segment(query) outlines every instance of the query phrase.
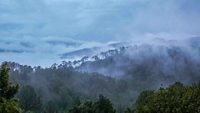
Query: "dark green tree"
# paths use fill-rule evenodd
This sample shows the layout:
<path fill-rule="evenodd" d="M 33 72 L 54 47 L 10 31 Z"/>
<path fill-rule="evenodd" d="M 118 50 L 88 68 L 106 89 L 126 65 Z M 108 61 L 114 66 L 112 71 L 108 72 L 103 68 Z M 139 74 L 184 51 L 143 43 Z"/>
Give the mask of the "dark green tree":
<path fill-rule="evenodd" d="M 136 106 L 137 110 L 138 111 L 144 112 L 147 108 L 148 107 L 144 106 L 149 100 L 150 97 L 154 92 L 150 90 L 146 91 L 143 91 L 142 94 L 141 92 L 138 98 L 133 107 L 135 108 Z"/>
<path fill-rule="evenodd" d="M 69 113 L 94 113 L 93 110 L 93 104 L 95 104 L 91 101 L 88 101 L 84 102 L 85 103 L 78 105 L 80 106 L 76 106 L 69 110 Z"/>
<path fill-rule="evenodd" d="M 12 85 L 9 81 L 9 68 L 7 68 L 7 64 L 5 63 L 4 62 L 1 66 L 0 71 L 0 113 L 20 113 L 21 111 L 21 110 L 16 99 L 13 98 L 17 92 L 19 87 L 18 85 Z"/>
<path fill-rule="evenodd" d="M 100 95 L 98 101 L 94 103 L 94 113 L 115 113 L 115 111 L 112 104 L 109 99 L 108 99 L 102 95 Z"/>
<path fill-rule="evenodd" d="M 23 87 L 22 87 L 18 95 L 20 106 L 23 108 L 24 112 L 30 111 L 34 111 L 37 112 L 35 111 L 40 111 L 42 106 L 42 103 L 40 98 L 36 93 L 33 87 L 31 86 L 25 86 Z"/>
<path fill-rule="evenodd" d="M 6 99 L 9 99 L 13 98 L 18 91 L 19 87 L 18 85 L 12 85 L 9 81 L 9 67 L 8 69 L 6 63 L 5 63 L 3 64 L 2 64 L 0 72 L 0 97 L 2 97 Z"/>
<path fill-rule="evenodd" d="M 172 85 L 167 88 L 161 88 L 160 90 L 152 92 L 147 91 L 142 93 L 141 94 L 136 102 L 134 109 L 134 113 L 199 113 L 200 107 L 200 94 L 199 96 L 200 88 L 200 84 L 195 84 L 191 86 L 185 86 L 182 84 L 178 82 Z"/>
<path fill-rule="evenodd" d="M 109 99 L 108 99 L 102 95 L 100 95 L 98 100 L 96 102 L 88 101 L 78 106 L 76 106 L 69 110 L 69 113 L 115 113 L 115 109 L 114 109 L 112 104 Z"/>

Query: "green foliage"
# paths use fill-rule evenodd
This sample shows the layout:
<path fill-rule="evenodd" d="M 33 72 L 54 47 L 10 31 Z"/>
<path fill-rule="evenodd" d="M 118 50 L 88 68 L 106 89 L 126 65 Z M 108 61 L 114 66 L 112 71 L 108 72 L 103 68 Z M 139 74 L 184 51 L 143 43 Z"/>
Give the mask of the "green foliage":
<path fill-rule="evenodd" d="M 93 107 L 94 103 L 91 101 L 87 101 L 83 103 L 78 106 L 76 106 L 69 110 L 69 113 L 93 113 Z"/>
<path fill-rule="evenodd" d="M 0 113 L 21 113 L 21 110 L 19 106 L 18 105 L 17 100 L 11 99 L 13 100 L 8 100 L 1 98 L 0 101 Z"/>
<path fill-rule="evenodd" d="M 99 98 L 99 100 L 95 103 L 93 107 L 94 107 L 94 113 L 115 113 L 115 111 L 112 105 L 112 104 L 109 99 L 106 98 L 102 95 L 100 95 Z"/>
<path fill-rule="evenodd" d="M 84 73 L 76 71 L 74 69 L 63 66 L 47 68 L 36 67 L 31 69 L 27 66 L 19 65 L 14 63 L 10 64 L 12 77 L 10 78 L 18 83 L 22 86 L 28 86 L 34 88 L 36 94 L 41 98 L 42 108 L 39 112 L 46 113 L 51 112 L 62 113 L 67 110 L 71 108 L 75 105 L 79 105 L 80 101 L 87 100 L 95 100 L 97 95 L 102 94 L 109 98 L 113 103 L 116 108 L 118 104 L 125 106 L 124 104 L 128 98 L 125 96 L 130 94 L 127 91 L 128 88 L 125 80 L 121 81 L 122 80 L 116 80 L 113 78 L 104 76 L 100 74 L 94 73 Z M 21 107 L 26 106 L 26 102 L 31 106 L 34 95 L 32 95 L 32 91 L 26 90 L 24 92 L 24 87 L 19 90 L 18 96 L 20 99 Z M 124 111 L 124 106 L 120 111 Z M 26 100 L 25 103 L 22 101 Z M 123 91 L 121 90 L 123 87 Z"/>
<path fill-rule="evenodd" d="M 155 92 L 151 91 L 143 91 L 139 96 L 135 104 L 136 107 L 139 112 L 140 109 L 143 113 L 144 109 L 146 109 L 146 107 L 144 105 L 150 100 L 148 100 L 150 96 Z"/>
<path fill-rule="evenodd" d="M 90 101 L 88 101 L 78 106 L 76 106 L 69 110 L 69 113 L 115 113 L 115 111 L 112 105 L 112 104 L 109 99 L 106 98 L 102 95 L 100 95 L 98 101 L 94 102 Z"/>
<path fill-rule="evenodd" d="M 1 77 L 0 82 L 0 97 L 2 97 L 6 99 L 10 99 L 14 97 L 14 96 L 17 92 L 19 87 L 20 86 L 16 85 L 15 86 L 10 83 L 9 81 L 9 77 L 8 72 L 9 74 L 9 70 L 6 65 L 7 64 L 2 64 L 0 72 L 0 79 Z"/>
<path fill-rule="evenodd" d="M 133 113 L 133 108 L 136 112 L 136 108 L 147 111 L 150 109 L 148 103 L 153 97 L 154 93 L 160 92 L 156 98 L 162 100 L 165 105 L 165 101 L 164 97 L 168 95 L 173 95 L 177 97 L 183 93 L 186 93 L 185 88 L 181 83 L 176 83 L 176 85 L 170 86 L 172 88 L 167 90 L 162 88 L 158 91 L 148 91 L 142 94 L 141 95 L 135 105 L 132 109 L 125 109 L 133 102 L 135 102 L 138 95 L 142 90 L 150 90 L 154 89 L 158 87 L 163 80 L 167 84 L 162 84 L 165 86 L 174 81 L 176 81 L 183 77 L 184 78 L 183 83 L 185 79 L 190 82 L 187 83 L 193 83 L 200 80 L 198 76 L 194 80 L 192 76 L 199 75 L 199 72 L 195 71 L 190 71 L 196 74 L 187 73 L 180 70 L 173 75 L 168 76 L 161 70 L 154 70 L 155 68 L 151 64 L 156 62 L 156 57 L 154 60 L 137 64 L 133 63 L 135 67 L 131 66 L 125 66 L 127 70 L 125 76 L 117 78 L 110 77 L 106 76 L 96 73 L 89 73 L 80 71 L 79 72 L 77 68 L 69 67 L 69 63 L 65 64 L 55 65 L 49 68 L 33 67 L 28 66 L 24 65 L 20 65 L 16 63 L 10 63 L 9 67 L 11 67 L 10 74 L 11 72 L 11 80 L 15 81 L 21 85 L 19 86 L 30 86 L 34 89 L 35 94 L 27 93 L 30 91 L 26 89 L 27 96 L 30 95 L 30 98 L 34 98 L 37 93 L 36 98 L 41 98 L 42 108 L 30 107 L 36 109 L 41 109 L 37 112 L 42 113 L 62 113 L 66 111 L 74 106 L 76 106 L 74 110 L 80 110 L 78 107 L 87 108 L 89 113 L 91 111 L 86 106 L 89 105 L 79 102 L 86 100 L 95 100 L 97 95 L 102 94 L 109 98 L 115 108 L 117 113 L 121 113 L 124 111 L 127 113 Z M 184 98 L 180 97 L 187 103 L 190 101 L 189 96 L 193 94 L 188 93 Z M 110 59 L 104 63 L 108 65 L 114 60 Z M 23 90 L 19 90 L 20 95 L 24 95 Z M 26 101 L 32 103 L 32 99 L 27 98 Z M 187 110 L 193 109 L 194 106 L 190 106 Z M 172 104 L 176 106 L 177 102 L 170 102 Z M 25 94 L 20 100 L 26 98 Z M 112 64 L 108 70 L 112 70 Z M 154 99 L 155 103 L 160 101 Z M 118 73 L 118 71 L 113 70 L 113 72 Z M 97 62 L 97 64 L 101 64 L 101 62 Z M 105 68 L 105 64 L 101 66 Z M 159 64 L 154 66 L 160 66 Z M 185 69 L 189 69 L 186 66 Z M 182 73 L 185 73 L 183 76 Z"/>
<path fill-rule="evenodd" d="M 200 88 L 200 84 L 195 84 L 191 86 L 183 86 L 183 84 L 176 82 L 178 83 L 176 83 L 172 85 L 167 88 L 162 88 L 159 90 L 154 92 L 150 91 L 146 91 L 140 94 L 139 98 L 138 99 L 135 104 L 134 111 L 134 113 L 198 113 L 200 108 L 200 94 L 199 96 Z"/>
<path fill-rule="evenodd" d="M 9 70 L 6 66 L 6 64 L 2 64 L 0 71 L 0 113 L 21 113 L 21 110 L 18 104 L 18 102 L 15 98 L 14 100 L 13 98 L 17 92 L 18 90 L 18 85 L 12 85 L 9 81 L 9 73 L 8 75 Z"/>
<path fill-rule="evenodd" d="M 31 111 L 39 111 L 41 109 L 42 105 L 40 97 L 37 95 L 33 87 L 31 86 L 26 86 L 22 87 L 18 95 L 20 106 L 23 108 L 24 112 Z"/>

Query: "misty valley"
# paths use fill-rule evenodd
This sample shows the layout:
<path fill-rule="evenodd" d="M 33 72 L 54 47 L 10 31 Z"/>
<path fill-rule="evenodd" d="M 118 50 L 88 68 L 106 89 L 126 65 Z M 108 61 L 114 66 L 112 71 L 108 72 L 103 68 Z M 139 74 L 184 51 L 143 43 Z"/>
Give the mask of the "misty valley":
<path fill-rule="evenodd" d="M 0 113 L 200 113 L 200 37 L 193 37 L 182 40 L 176 40 L 154 39 L 145 43 L 118 43 L 112 44 L 113 48 L 108 50 L 83 57 L 77 60 L 65 61 L 59 64 L 54 64 L 49 67 L 23 65 L 19 63 L 7 61 L 3 62 L 0 69 Z M 63 60 L 68 57 L 66 53 L 62 55 Z M 81 52 L 81 54 L 86 52 Z"/>
<path fill-rule="evenodd" d="M 0 0 L 0 113 L 200 113 L 200 0 Z"/>

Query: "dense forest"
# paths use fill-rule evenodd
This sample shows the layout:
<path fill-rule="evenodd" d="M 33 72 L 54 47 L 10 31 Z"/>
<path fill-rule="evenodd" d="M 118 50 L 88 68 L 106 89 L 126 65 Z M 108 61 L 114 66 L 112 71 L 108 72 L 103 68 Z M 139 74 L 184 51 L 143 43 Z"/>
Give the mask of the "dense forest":
<path fill-rule="evenodd" d="M 0 0 L 0 113 L 200 113 L 200 0 Z"/>
<path fill-rule="evenodd" d="M 148 44 L 138 45 L 121 46 L 117 49 L 109 50 L 93 56 L 86 56 L 79 60 L 69 61 L 68 62 L 64 61 L 60 64 L 54 64 L 50 67 L 43 68 L 45 67 L 23 65 L 13 62 L 4 62 L 1 67 L 0 102 L 0 109 L 2 113 L 82 113 L 199 113 L 200 107 L 199 95 L 200 89 L 199 80 L 200 82 L 200 47 L 198 38 L 194 38 L 188 42 L 187 47 L 182 45 L 162 44 L 146 45 Z"/>
<path fill-rule="evenodd" d="M 115 92 L 119 92 L 119 95 L 126 95 L 120 91 L 118 91 L 123 89 L 117 89 L 113 87 L 109 89 L 108 86 L 110 85 L 114 86 L 116 85 L 120 86 L 123 81 L 112 80 L 112 78 L 106 77 L 105 78 L 100 75 L 84 75 L 70 71 L 77 76 L 88 76 L 87 80 L 88 79 L 93 80 L 101 80 L 100 83 L 96 83 L 96 81 L 93 84 L 95 88 L 90 90 L 92 92 L 84 92 L 80 90 L 85 87 L 89 88 L 89 86 L 82 84 L 78 84 L 79 90 L 73 89 L 68 86 L 63 86 L 63 81 L 61 80 L 55 83 L 52 80 L 52 82 L 47 89 L 48 91 L 43 91 L 41 86 L 35 87 L 25 82 L 29 79 L 28 77 L 20 82 L 18 81 L 19 85 L 15 83 L 12 84 L 9 80 L 9 69 L 6 62 L 1 66 L 0 73 L 1 80 L 0 85 L 0 112 L 3 113 L 66 113 L 118 113 L 116 112 L 123 113 L 200 113 L 200 94 L 199 96 L 200 88 L 200 83 L 198 83 L 186 86 L 179 82 L 177 82 L 165 88 L 161 88 L 157 90 L 147 90 L 141 92 L 136 100 L 131 100 L 132 104 L 125 109 L 118 106 L 112 104 L 120 101 L 112 101 L 108 98 L 103 95 L 102 94 L 110 91 L 110 97 L 121 100 L 121 96 L 114 97 L 116 96 Z M 104 89 L 100 86 L 105 84 L 109 85 Z M 76 79 L 72 76 L 67 78 L 71 80 Z M 58 78 L 55 76 L 56 81 L 60 79 Z M 123 105 L 123 103 L 118 103 L 118 105 Z M 72 85 L 73 88 L 77 88 Z M 103 93 L 98 95 L 97 97 L 98 93 Z M 73 85 L 78 85 L 77 83 Z M 127 101 L 125 100 L 120 102 Z"/>

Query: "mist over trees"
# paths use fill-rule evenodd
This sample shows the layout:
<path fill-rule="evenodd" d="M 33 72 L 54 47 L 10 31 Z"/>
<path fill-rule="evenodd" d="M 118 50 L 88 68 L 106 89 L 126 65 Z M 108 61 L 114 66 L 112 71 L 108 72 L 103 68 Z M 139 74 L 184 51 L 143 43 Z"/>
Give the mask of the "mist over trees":
<path fill-rule="evenodd" d="M 118 106 L 119 110 L 123 111 L 134 99 L 136 94 L 133 93 L 136 91 L 130 90 L 131 86 L 127 87 L 125 80 L 117 79 L 109 77 L 96 73 L 83 73 L 76 71 L 71 67 L 66 67 L 63 65 L 56 67 L 47 68 L 45 69 L 38 67 L 33 68 L 29 66 L 24 66 L 14 63 L 8 63 L 13 70 L 10 71 L 11 76 L 11 80 L 19 83 L 21 87 L 17 96 L 20 100 L 21 106 L 24 110 L 29 111 L 37 111 L 39 106 L 42 106 L 42 111 L 46 113 L 53 113 L 56 111 L 63 112 L 71 108 L 81 102 L 87 100 L 95 101 L 101 93 L 102 94 L 110 99 L 114 103 L 113 106 Z M 127 96 L 130 95 L 130 98 Z"/>
<path fill-rule="evenodd" d="M 198 113 L 200 108 L 200 96 L 199 98 L 200 87 L 199 83 L 197 84 L 193 84 L 189 86 L 185 86 L 181 83 L 177 82 L 174 84 L 166 88 L 162 88 L 162 87 L 158 90 L 149 90 L 141 92 L 136 100 L 137 101 L 132 101 L 127 108 L 120 109 L 120 106 L 113 106 L 112 102 L 116 101 L 111 101 L 103 95 L 99 95 L 99 98 L 94 98 L 98 96 L 91 97 L 92 94 L 95 93 L 93 89 L 91 93 L 83 97 L 83 92 L 76 93 L 72 91 L 64 92 L 62 96 L 58 93 L 60 91 L 56 88 L 60 88 L 57 86 L 53 91 L 47 93 L 55 93 L 53 99 L 53 96 L 48 98 L 46 94 L 46 96 L 42 95 L 41 90 L 36 91 L 34 90 L 38 88 L 25 84 L 21 84 L 19 92 L 16 96 L 19 100 L 13 99 L 15 93 L 16 94 L 18 89 L 18 85 L 12 85 L 9 81 L 8 68 L 5 67 L 5 65 L 2 65 L 0 74 L 2 79 L 1 80 L 1 93 L 0 109 L 2 113 L 19 113 L 23 110 L 24 113 L 30 113 L 28 112 L 39 113 L 75 113 L 115 113 L 116 111 L 120 113 Z M 80 75 L 86 77 L 90 76 L 103 77 L 104 80 L 111 79 L 101 75 Z M 117 93 L 110 94 L 110 98 L 113 98 Z M 14 64 L 20 66 L 19 64 L 13 63 L 8 63 L 13 65 Z M 70 99 L 73 99 L 70 104 L 69 101 Z M 63 99 L 58 101 L 57 98 Z M 122 98 L 119 95 L 118 99 Z M 48 87 L 54 87 L 53 85 Z M 120 89 L 117 90 L 122 90 L 121 86 Z M 55 90 L 59 91 L 56 93 Z M 114 85 L 112 84 L 113 89 Z M 120 83 L 121 81 L 117 81 Z M 104 84 L 102 81 L 102 85 Z"/>
<path fill-rule="evenodd" d="M 55 64 L 47 68 L 43 68 L 39 66 L 33 67 L 27 65 L 23 65 L 13 62 L 5 62 L 10 69 L 8 70 L 3 64 L 1 68 L 1 89 L 5 89 L 1 93 L 1 106 L 8 105 L 17 106 L 15 107 L 16 112 L 30 113 L 160 113 L 178 113 L 176 112 L 184 113 L 184 109 L 187 109 L 186 113 L 196 113 L 199 108 L 199 99 L 195 101 L 194 97 L 198 97 L 197 92 L 200 92 L 198 83 L 200 80 L 200 46 L 197 39 L 195 38 L 187 41 L 187 46 L 165 42 L 168 44 L 148 44 L 121 46 L 115 49 L 100 53 L 99 55 L 92 56 L 93 60 L 89 60 L 90 56 L 86 56 L 79 60 L 66 62 L 64 61 L 60 64 Z M 8 82 L 8 77 L 15 84 L 19 84 L 19 90 L 18 85 L 13 86 Z M 16 97 L 19 101 L 12 99 Z M 6 107 L 0 107 L 1 110 Z"/>
<path fill-rule="evenodd" d="M 105 52 L 104 52 L 97 56 L 93 56 L 98 60 L 92 61 L 87 61 L 78 66 L 77 70 L 84 72 L 97 72 L 107 76 L 138 79 L 144 80 L 151 77 L 155 78 L 159 78 L 157 83 L 160 84 L 166 85 L 174 82 L 174 80 L 180 81 L 186 83 L 190 83 L 197 80 L 197 83 L 199 79 L 200 53 L 200 47 L 199 42 L 200 42 L 199 38 L 194 37 L 183 41 L 183 42 L 176 41 L 172 41 L 156 39 L 160 41 L 147 42 L 149 43 L 134 44 Z M 103 59 L 100 58 L 103 57 Z M 161 80 L 162 77 L 162 82 Z"/>

